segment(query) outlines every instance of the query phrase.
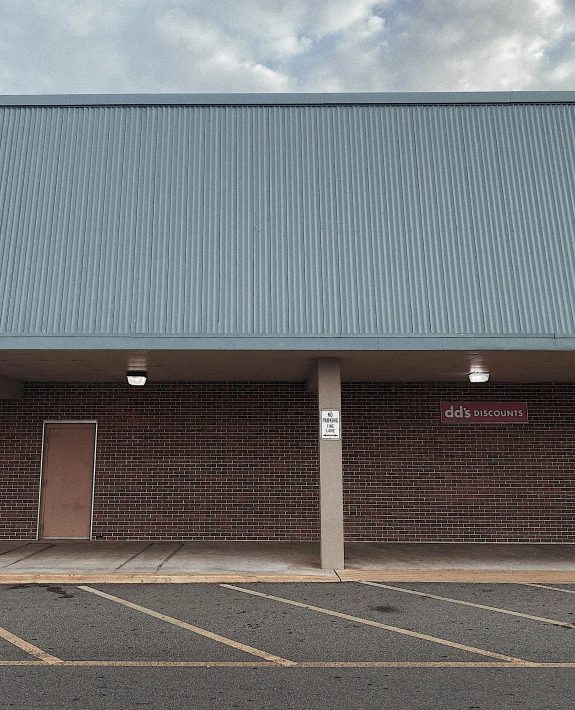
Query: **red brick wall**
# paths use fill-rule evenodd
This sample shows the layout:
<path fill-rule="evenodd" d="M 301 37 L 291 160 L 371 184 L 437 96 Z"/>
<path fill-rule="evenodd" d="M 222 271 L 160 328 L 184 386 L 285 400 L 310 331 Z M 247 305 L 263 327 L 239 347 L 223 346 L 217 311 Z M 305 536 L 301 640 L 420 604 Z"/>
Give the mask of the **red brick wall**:
<path fill-rule="evenodd" d="M 349 384 L 343 388 L 342 417 L 344 436 L 346 537 L 350 540 L 451 542 L 575 542 L 575 385 L 509 385 Z M 529 410 L 529 424 L 442 424 L 440 420 L 440 402 L 457 401 L 527 401 Z"/>
<path fill-rule="evenodd" d="M 98 439 L 93 534 L 97 539 L 294 540 L 316 540 L 319 534 L 317 447 L 315 429 L 315 397 L 305 393 L 305 387 L 300 383 L 178 384 L 148 384 L 143 388 L 103 384 L 27 384 L 22 402 L 0 400 L 0 538 L 34 538 L 36 530 L 42 423 L 46 419 L 98 419 Z"/>
<path fill-rule="evenodd" d="M 99 423 L 95 502 L 94 534 L 98 539 L 316 540 L 319 536 L 317 471 L 316 400 L 298 383 L 243 383 L 149 384 L 142 388 L 108 384 L 27 384 L 22 402 L 0 400 L 0 538 L 35 538 L 43 419 L 97 419 Z M 575 542 L 575 385 L 477 386 L 414 384 L 353 384 L 344 384 L 342 408 L 346 529 L 347 540 L 402 541 L 476 541 Z M 530 415 L 529 424 L 499 425 L 479 424 L 445 425 L 438 418 L 441 400 L 527 401 Z"/>

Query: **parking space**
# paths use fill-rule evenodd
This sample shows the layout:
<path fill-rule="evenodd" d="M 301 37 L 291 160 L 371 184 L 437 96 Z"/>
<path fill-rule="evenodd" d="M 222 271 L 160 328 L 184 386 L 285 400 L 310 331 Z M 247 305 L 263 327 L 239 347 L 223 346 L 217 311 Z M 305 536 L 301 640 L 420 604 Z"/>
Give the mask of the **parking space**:
<path fill-rule="evenodd" d="M 139 707 L 234 710 L 240 708 L 346 710 L 402 709 L 449 710 L 563 709 L 572 705 L 572 675 L 575 668 L 574 585 L 546 585 L 425 583 L 257 583 L 238 584 L 103 584 L 68 586 L 24 584 L 0 587 L 0 675 L 4 705 L 16 710 L 80 707 L 90 710 L 122 710 Z"/>
<path fill-rule="evenodd" d="M 41 661 L 45 653 L 49 663 L 154 664 L 256 664 L 328 666 L 476 666 L 575 665 L 575 588 L 566 585 L 550 588 L 532 585 L 512 585 L 436 583 L 393 584 L 349 582 L 328 584 L 290 583 L 133 585 L 111 584 L 70 586 L 16 585 L 1 587 L 0 662 Z"/>
<path fill-rule="evenodd" d="M 507 584 L 434 583 L 397 583 L 377 583 L 379 587 L 402 588 L 412 590 L 425 594 L 432 594 L 447 598 L 453 598 L 480 605 L 486 605 L 494 608 L 512 610 L 521 613 L 544 617 L 553 616 L 559 616 L 566 623 L 575 624 L 575 585 L 553 586 L 534 584 Z"/>
<path fill-rule="evenodd" d="M 153 585 L 94 585 L 99 589 L 118 595 L 142 605 L 212 630 L 218 633 L 296 662 L 354 662 L 385 661 L 416 662 L 423 656 L 430 661 L 476 661 L 475 656 L 467 651 L 419 639 L 385 632 L 377 633 L 363 624 L 339 617 L 312 613 L 307 609 L 290 605 L 279 605 L 274 601 L 239 592 L 225 585 L 212 586 L 209 590 L 210 603 L 206 603 L 206 594 L 202 584 L 193 588 L 177 585 L 169 596 Z M 310 589 L 317 585 L 301 584 L 279 584 L 280 588 L 289 596 L 296 589 Z M 342 586 L 321 584 L 316 586 L 334 588 Z M 252 585 L 266 587 L 275 585 Z"/>
<path fill-rule="evenodd" d="M 402 630 L 433 637 L 445 643 L 466 645 L 476 649 L 476 655 L 496 660 L 499 654 L 528 662 L 572 662 L 575 658 L 575 628 L 569 615 L 575 605 L 575 599 L 560 597 L 562 593 L 517 585 L 499 585 L 495 593 L 493 585 L 442 585 L 431 584 L 409 585 L 396 585 L 350 583 L 327 587 L 295 584 L 290 585 L 286 596 L 286 585 L 270 584 L 234 585 L 235 590 L 275 596 L 277 600 L 266 600 L 281 607 L 295 601 L 323 609 L 322 614 L 331 611 L 362 618 L 364 624 L 377 623 L 397 628 L 396 634 L 400 635 Z M 466 586 L 468 596 L 483 600 L 472 606 L 461 589 L 448 589 L 457 586 Z M 421 591 L 425 596 L 410 593 L 411 590 Z M 529 609 L 530 613 L 522 614 L 523 609 Z M 279 601 L 287 596 L 289 600 Z M 424 646 L 419 649 L 425 653 Z"/>
<path fill-rule="evenodd" d="M 2 609 L 0 625 L 18 637 L 32 643 L 58 658 L 69 661 L 180 661 L 249 662 L 254 658 L 245 652 L 175 625 L 87 592 L 78 587 L 59 587 L 47 585 L 17 585 L 13 587 L 4 587 L 2 593 Z M 169 596 L 172 587 L 168 586 L 162 589 Z"/>

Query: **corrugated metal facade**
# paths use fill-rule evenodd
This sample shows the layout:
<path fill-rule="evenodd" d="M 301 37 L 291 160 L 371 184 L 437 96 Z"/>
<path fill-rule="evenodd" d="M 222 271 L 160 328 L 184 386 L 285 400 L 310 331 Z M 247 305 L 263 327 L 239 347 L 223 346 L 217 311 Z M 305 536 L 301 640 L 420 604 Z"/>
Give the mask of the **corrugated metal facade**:
<path fill-rule="evenodd" d="M 575 103 L 298 105 L 6 106 L 0 109 L 0 334 L 346 335 L 515 335 L 575 333 Z"/>

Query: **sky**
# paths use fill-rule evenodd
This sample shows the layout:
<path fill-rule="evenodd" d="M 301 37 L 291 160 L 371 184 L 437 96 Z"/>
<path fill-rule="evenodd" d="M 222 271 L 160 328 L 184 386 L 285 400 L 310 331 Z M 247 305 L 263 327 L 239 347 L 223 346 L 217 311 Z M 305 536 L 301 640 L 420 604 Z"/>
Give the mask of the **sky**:
<path fill-rule="evenodd" d="M 439 91 L 575 90 L 575 0 L 0 0 L 0 94 L 272 92 Z"/>

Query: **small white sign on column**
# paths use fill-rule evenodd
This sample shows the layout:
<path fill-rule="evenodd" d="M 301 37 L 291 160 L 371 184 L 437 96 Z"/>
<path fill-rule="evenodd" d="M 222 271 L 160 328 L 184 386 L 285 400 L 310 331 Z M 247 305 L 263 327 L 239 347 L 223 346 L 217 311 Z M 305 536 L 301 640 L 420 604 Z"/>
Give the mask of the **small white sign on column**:
<path fill-rule="evenodd" d="M 321 410 L 321 439 L 325 439 L 340 440 L 340 410 Z"/>

